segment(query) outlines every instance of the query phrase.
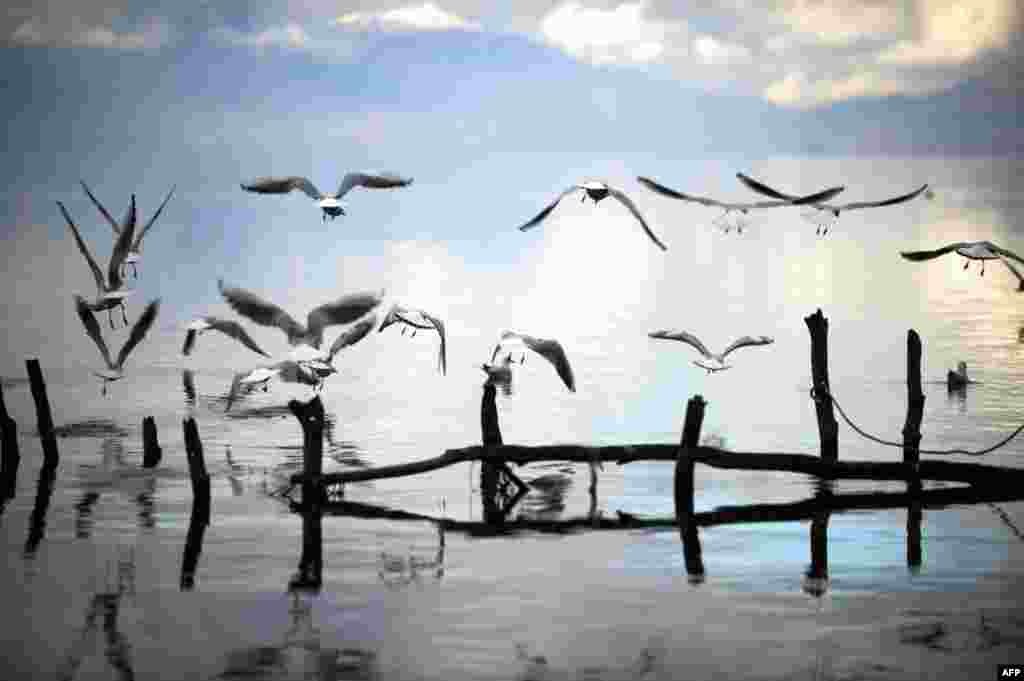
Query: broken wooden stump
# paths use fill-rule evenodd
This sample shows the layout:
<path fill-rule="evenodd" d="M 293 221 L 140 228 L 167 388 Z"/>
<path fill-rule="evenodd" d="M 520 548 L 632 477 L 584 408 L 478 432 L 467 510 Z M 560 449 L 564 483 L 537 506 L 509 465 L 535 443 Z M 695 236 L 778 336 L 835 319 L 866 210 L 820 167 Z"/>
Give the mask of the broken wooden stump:
<path fill-rule="evenodd" d="M 481 458 L 480 485 L 484 522 L 499 525 L 504 522 L 510 511 L 529 490 L 529 486 L 520 479 L 508 466 L 505 460 L 497 454 L 497 448 L 501 448 L 503 444 L 496 404 L 496 386 L 489 381 L 484 384 L 481 405 L 481 436 L 484 454 Z"/>
<path fill-rule="evenodd" d="M 14 497 L 16 489 L 17 472 L 20 464 L 20 456 L 16 423 L 8 414 L 3 396 L 2 386 L 0 386 L 0 447 L 3 447 L 0 451 L 0 509 L 2 509 L 5 502 Z"/>
<path fill-rule="evenodd" d="M 688 574 L 691 582 L 698 583 L 703 581 L 704 570 L 697 527 L 694 517 L 694 472 L 695 460 L 692 450 L 698 446 L 705 410 L 706 402 L 700 394 L 688 400 L 680 446 L 678 451 L 674 475 L 674 498 L 676 514 Z"/>
<path fill-rule="evenodd" d="M 38 359 L 26 359 L 26 366 L 30 381 L 30 386 L 37 413 L 37 431 L 41 438 L 41 442 L 44 454 L 44 460 L 48 462 L 53 461 L 54 466 L 59 460 L 59 456 L 50 406 L 45 383 Z"/>
<path fill-rule="evenodd" d="M 322 455 L 325 414 L 321 399 L 317 396 L 305 403 L 292 399 L 288 404 L 289 409 L 299 422 L 303 432 L 303 460 L 304 476 L 302 487 L 303 544 L 297 571 L 289 583 L 289 588 L 318 590 L 322 583 L 322 510 L 326 497 L 322 480 Z"/>
<path fill-rule="evenodd" d="M 903 462 L 909 464 L 917 464 L 919 460 L 919 447 L 922 436 L 920 430 L 923 417 L 923 412 L 925 397 L 922 390 L 921 365 L 922 347 L 919 335 L 912 329 L 907 332 L 907 390 L 908 396 L 907 413 L 903 433 Z"/>
<path fill-rule="evenodd" d="M 162 457 L 162 450 L 158 442 L 156 425 L 152 416 L 148 416 L 143 419 L 142 425 L 143 447 L 143 468 L 151 468 L 155 467 L 159 464 Z"/>
<path fill-rule="evenodd" d="M 195 420 L 190 418 L 183 420 L 183 431 L 190 478 L 193 494 L 193 502 L 186 542 L 183 554 L 180 581 L 180 590 L 190 590 L 194 585 L 194 577 L 200 554 L 205 530 L 210 520 L 210 480 L 205 464 L 203 450 Z"/>
<path fill-rule="evenodd" d="M 819 308 L 816 313 L 804 318 L 811 337 L 811 366 L 813 389 L 812 396 L 814 400 L 819 432 L 821 458 L 827 461 L 838 461 L 838 424 L 834 415 L 828 375 L 828 353 L 827 349 L 828 321 Z"/>

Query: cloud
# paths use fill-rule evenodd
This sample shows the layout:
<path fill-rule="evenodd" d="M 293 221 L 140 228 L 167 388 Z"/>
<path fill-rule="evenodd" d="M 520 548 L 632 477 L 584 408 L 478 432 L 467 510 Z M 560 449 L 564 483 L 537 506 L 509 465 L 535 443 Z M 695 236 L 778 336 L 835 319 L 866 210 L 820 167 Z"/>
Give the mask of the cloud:
<path fill-rule="evenodd" d="M 609 9 L 587 7 L 577 2 L 568 2 L 550 11 L 540 22 L 539 32 L 542 39 L 577 58 L 597 64 L 614 63 L 642 63 L 654 61 L 663 56 L 668 38 L 673 32 L 672 27 L 666 23 L 646 17 L 644 3 L 625 3 Z"/>
<path fill-rule="evenodd" d="M 951 2 L 932 2 L 921 8 L 923 12 L 920 34 L 910 39 L 901 41 L 879 54 L 878 61 L 883 64 L 920 65 L 953 64 L 963 63 L 974 59 L 987 50 L 1005 50 L 1009 45 L 1018 14 L 1015 3 L 1002 0 L 955 0 Z"/>
<path fill-rule="evenodd" d="M 380 12 L 353 12 L 337 17 L 334 23 L 343 27 L 380 30 L 385 31 L 431 31 L 472 30 L 478 28 L 476 24 L 467 21 L 458 15 L 445 11 L 430 1 L 419 5 L 410 5 Z"/>
<path fill-rule="evenodd" d="M 139 30 L 117 30 L 108 25 L 87 23 L 76 17 L 61 21 L 51 22 L 39 17 L 33 17 L 20 24 L 9 36 L 11 43 L 34 46 L 99 48 L 127 50 L 157 49 L 169 44 L 172 32 L 164 19 L 151 19 Z"/>
<path fill-rule="evenodd" d="M 744 46 L 722 42 L 709 35 L 702 35 L 694 40 L 694 52 L 698 60 L 706 64 L 724 65 L 733 63 L 750 61 L 751 55 L 750 49 Z"/>
<path fill-rule="evenodd" d="M 255 31 L 244 31 L 227 27 L 218 28 L 213 33 L 216 41 L 222 44 L 261 51 L 272 50 L 308 52 L 332 59 L 345 60 L 352 58 L 357 54 L 359 45 L 348 36 L 340 35 L 322 22 L 319 26 L 302 25 L 296 22 L 288 22 L 283 24 L 271 26 Z"/>

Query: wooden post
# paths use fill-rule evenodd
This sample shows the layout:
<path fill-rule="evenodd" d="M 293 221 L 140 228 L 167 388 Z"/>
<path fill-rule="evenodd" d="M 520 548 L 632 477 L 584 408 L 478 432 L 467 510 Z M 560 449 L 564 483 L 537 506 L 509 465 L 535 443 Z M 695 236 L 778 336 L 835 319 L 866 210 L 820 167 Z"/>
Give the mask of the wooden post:
<path fill-rule="evenodd" d="M 190 477 L 193 493 L 193 504 L 182 562 L 179 588 L 184 591 L 192 589 L 205 530 L 210 520 L 210 480 L 205 464 L 202 445 L 195 420 L 190 418 L 183 420 L 183 431 Z"/>
<path fill-rule="evenodd" d="M 919 460 L 919 445 L 922 438 L 920 428 L 923 417 L 923 412 L 925 397 L 922 390 L 921 365 L 922 346 L 920 338 L 915 330 L 909 329 L 907 335 L 907 380 L 908 402 L 906 419 L 903 431 L 903 462 L 910 464 L 917 464 Z"/>
<path fill-rule="evenodd" d="M 921 498 L 922 486 L 920 480 L 913 480 L 907 483 L 908 493 L 912 497 L 907 509 L 907 563 L 910 574 L 919 574 L 922 564 L 922 525 L 923 515 Z"/>
<path fill-rule="evenodd" d="M 828 322 L 819 308 L 814 314 L 804 318 L 811 337 L 811 370 L 819 433 L 821 458 L 828 461 L 838 461 L 838 424 L 834 415 L 828 375 L 828 354 L 827 350 Z"/>
<path fill-rule="evenodd" d="M 830 516 L 830 511 L 822 510 L 815 513 L 810 526 L 810 564 L 805 574 L 803 585 L 804 592 L 815 597 L 820 597 L 825 594 L 828 588 L 828 564 L 827 535 Z"/>
<path fill-rule="evenodd" d="M 484 523 L 499 524 L 505 519 L 498 502 L 500 467 L 494 462 L 485 459 L 481 460 L 480 477 L 480 489 Z M 482 443 L 485 448 L 503 445 L 496 405 L 496 386 L 489 381 L 483 385 L 483 393 L 481 403 L 481 425 Z"/>
<path fill-rule="evenodd" d="M 14 497 L 16 489 L 17 472 L 20 462 L 20 455 L 17 437 L 17 425 L 7 412 L 3 396 L 2 386 L 0 386 L 0 447 L 3 447 L 0 451 L 0 511 L 6 501 Z"/>
<path fill-rule="evenodd" d="M 51 411 L 47 395 L 46 387 L 38 360 L 33 358 L 26 360 L 26 366 L 30 381 L 31 392 L 35 403 L 37 415 L 37 429 L 40 436 L 44 455 L 44 460 L 48 462 L 52 461 L 54 465 L 60 460 L 57 448 Z"/>
<path fill-rule="evenodd" d="M 325 414 L 320 397 L 316 396 L 306 404 L 292 399 L 288 404 L 289 409 L 298 420 L 303 430 L 303 455 L 304 475 L 302 487 L 303 543 L 297 573 L 289 582 L 289 588 L 319 589 L 322 583 L 322 506 L 325 499 L 324 487 L 321 480 L 323 436 L 325 421 Z"/>
<path fill-rule="evenodd" d="M 58 461 L 55 459 L 44 458 L 44 462 L 40 470 L 35 501 L 30 518 L 29 531 L 24 550 L 24 557 L 29 558 L 34 557 L 37 548 L 44 536 L 46 524 L 46 515 L 52 494 Z"/>
<path fill-rule="evenodd" d="M 162 457 L 162 450 L 158 443 L 156 426 L 153 417 L 149 416 L 143 419 L 142 426 L 143 443 L 144 449 L 143 468 L 152 468 L 158 465 Z"/>
<path fill-rule="evenodd" d="M 681 442 L 677 457 L 674 476 L 674 496 L 676 516 L 683 545 L 684 557 L 691 583 L 703 582 L 704 569 L 697 527 L 694 517 L 694 461 L 689 450 L 698 446 L 705 410 L 706 402 L 700 394 L 688 400 Z"/>

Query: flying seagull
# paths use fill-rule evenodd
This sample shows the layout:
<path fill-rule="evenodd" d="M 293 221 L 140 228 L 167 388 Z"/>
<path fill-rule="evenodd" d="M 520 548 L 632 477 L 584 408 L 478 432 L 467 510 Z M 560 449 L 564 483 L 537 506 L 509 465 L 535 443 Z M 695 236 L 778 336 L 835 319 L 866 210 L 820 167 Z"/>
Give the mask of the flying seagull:
<path fill-rule="evenodd" d="M 276 177 L 260 177 L 247 184 L 241 183 L 241 188 L 250 192 L 264 194 L 285 194 L 297 189 L 317 201 L 323 213 L 321 219 L 325 222 L 329 216 L 332 220 L 340 215 L 346 215 L 345 206 L 341 201 L 342 197 L 355 187 L 363 187 L 376 189 L 402 187 L 412 184 L 413 179 L 400 176 L 392 173 L 372 174 L 357 172 L 350 172 L 345 175 L 335 194 L 322 193 L 308 178 L 298 176 Z"/>
<path fill-rule="evenodd" d="M 316 308 L 308 314 L 306 327 L 301 325 L 283 309 L 244 289 L 226 286 L 221 278 L 218 283 L 221 294 L 228 304 L 239 314 L 260 325 L 278 327 L 285 333 L 291 346 L 308 345 L 315 349 L 319 349 L 323 339 L 323 332 L 327 326 L 348 324 L 355 321 L 379 305 L 384 295 L 384 291 L 350 294 Z"/>
<path fill-rule="evenodd" d="M 581 203 L 588 197 L 596 204 L 608 196 L 613 197 L 627 208 L 637 220 L 649 238 L 663 251 L 667 251 L 667 247 L 655 236 L 640 213 L 637 207 L 625 193 L 602 182 L 596 181 L 586 181 L 581 184 L 575 184 L 564 191 L 551 203 L 527 223 L 519 227 L 520 231 L 525 231 L 537 225 L 548 216 L 563 198 L 578 190 L 582 190 Z"/>
<path fill-rule="evenodd" d="M 1024 259 L 1010 251 L 999 247 L 988 241 L 976 241 L 974 242 L 956 242 L 936 250 L 926 251 L 903 251 L 899 253 L 903 258 L 913 261 L 923 261 L 939 257 L 949 253 L 955 252 L 965 258 L 963 269 L 968 269 L 971 260 L 980 260 L 982 264 L 980 273 L 983 277 L 986 260 L 1000 260 L 1017 278 L 1019 282 L 1017 292 L 1024 291 L 1024 277 L 1021 273 L 1009 260 L 1016 260 L 1020 264 L 1024 264 Z"/>
<path fill-rule="evenodd" d="M 260 348 L 239 323 L 233 320 L 226 320 L 211 316 L 206 316 L 193 321 L 186 327 L 187 331 L 182 351 L 183 355 L 189 356 L 193 350 L 197 337 L 207 331 L 211 330 L 218 331 L 237 340 L 251 350 L 266 357 L 271 357 Z"/>
<path fill-rule="evenodd" d="M 133 277 L 137 278 L 137 264 L 141 258 L 141 244 L 143 239 L 160 215 L 176 189 L 176 184 L 170 190 L 165 198 L 156 211 L 136 235 L 123 264 L 124 267 L 131 266 Z M 123 229 L 93 194 L 84 181 L 80 180 L 80 183 L 88 197 L 110 225 L 116 235 L 120 234 Z"/>
<path fill-rule="evenodd" d="M 674 199 L 697 203 L 705 206 L 721 208 L 724 212 L 713 221 L 716 226 L 720 226 L 724 232 L 730 231 L 732 225 L 729 221 L 730 215 L 734 215 L 737 219 L 735 224 L 738 233 L 742 233 L 744 222 L 743 216 L 747 215 L 751 209 L 757 209 L 809 204 L 827 200 L 842 192 L 846 188 L 842 187 L 830 188 L 807 196 L 795 197 L 791 200 L 779 200 L 752 202 L 725 202 L 705 197 L 683 193 L 665 186 L 647 177 L 638 176 L 638 181 L 657 193 Z"/>
<path fill-rule="evenodd" d="M 650 338 L 680 341 L 688 344 L 700 352 L 707 361 L 694 360 L 694 364 L 707 370 L 708 374 L 727 369 L 732 365 L 725 365 L 725 357 L 735 350 L 744 347 L 772 344 L 775 340 L 766 336 L 743 336 L 734 341 L 719 354 L 715 354 L 709 351 L 701 341 L 693 335 L 685 331 L 679 330 L 660 330 L 648 334 Z"/>
<path fill-rule="evenodd" d="M 366 337 L 376 326 L 378 320 L 376 314 L 372 314 L 368 317 L 360 320 L 344 331 L 337 337 L 328 351 L 324 353 L 305 344 L 296 347 L 287 359 L 295 362 L 306 372 L 310 372 L 318 378 L 317 390 L 322 389 L 323 383 L 326 378 L 337 372 L 333 364 L 334 358 L 341 350 L 357 343 Z"/>
<path fill-rule="evenodd" d="M 928 184 L 924 184 L 914 191 L 898 196 L 878 201 L 856 202 L 838 205 L 834 205 L 817 202 L 810 203 L 810 208 L 803 213 L 804 217 L 813 224 L 817 225 L 816 233 L 827 234 L 830 225 L 834 223 L 839 217 L 840 213 L 848 210 L 877 207 L 899 204 L 913 199 L 928 189 Z M 790 200 L 797 198 L 774 189 L 741 173 L 737 173 L 737 177 L 746 185 L 754 191 L 777 199 Z"/>
<path fill-rule="evenodd" d="M 75 296 L 76 309 L 88 335 L 98 347 L 106 365 L 108 371 L 92 372 L 103 381 L 101 394 L 106 395 L 108 383 L 119 380 L 123 377 L 123 366 L 126 359 L 133 349 L 139 344 L 151 327 L 158 313 L 160 302 L 159 298 L 149 303 L 131 329 L 129 337 L 119 352 L 116 362 L 112 361 L 108 348 L 101 334 L 99 326 L 92 312 L 91 305 L 80 296 Z"/>
<path fill-rule="evenodd" d="M 439 368 L 442 374 L 446 376 L 446 336 L 444 322 L 437 317 L 418 309 L 409 308 L 398 304 L 394 304 L 381 323 L 378 332 L 382 332 L 389 326 L 396 323 L 402 323 L 402 332 L 403 336 L 407 327 L 412 329 L 411 337 L 413 337 L 418 329 L 435 330 L 440 337 L 439 360 Z"/>
<path fill-rule="evenodd" d="M 86 260 L 93 274 L 97 288 L 96 300 L 86 303 L 92 311 L 108 310 L 108 320 L 112 329 L 114 328 L 112 308 L 120 307 L 125 325 L 128 321 L 126 313 L 124 299 L 134 292 L 125 288 L 121 273 L 122 267 L 129 250 L 135 227 L 135 198 L 133 194 L 123 228 L 114 245 L 106 277 L 103 274 L 84 241 L 64 205 L 59 200 L 57 203 L 73 235 L 80 252 Z"/>
<path fill-rule="evenodd" d="M 500 340 L 493 351 L 491 360 L 492 366 L 500 353 L 527 348 L 541 355 L 551 363 L 566 386 L 571 392 L 575 392 L 575 381 L 573 373 L 563 346 L 556 340 L 538 338 L 510 331 L 506 331 L 501 334 Z M 522 354 L 520 365 L 525 361 L 525 353 Z"/>
<path fill-rule="evenodd" d="M 307 366 L 302 362 L 291 359 L 286 359 L 269 366 L 260 367 L 247 371 L 236 373 L 231 384 L 227 398 L 225 412 L 229 411 L 234 402 L 243 390 L 251 390 L 260 385 L 267 391 L 267 385 L 271 379 L 276 378 L 287 383 L 298 383 L 311 386 L 315 388 L 322 385 L 322 379 L 313 369 Z"/>

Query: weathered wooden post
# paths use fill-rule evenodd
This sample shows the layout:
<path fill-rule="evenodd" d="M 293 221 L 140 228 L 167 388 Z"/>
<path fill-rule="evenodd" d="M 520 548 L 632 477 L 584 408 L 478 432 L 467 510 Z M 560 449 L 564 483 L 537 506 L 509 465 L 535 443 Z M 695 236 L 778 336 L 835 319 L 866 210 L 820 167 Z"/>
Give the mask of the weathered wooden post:
<path fill-rule="evenodd" d="M 20 455 L 17 437 L 17 425 L 7 412 L 3 396 L 2 386 L 0 386 L 0 446 L 2 450 L 0 454 L 0 511 L 6 501 L 14 497 L 16 489 L 17 472 L 20 464 Z"/>
<path fill-rule="evenodd" d="M 810 530 L 810 551 L 811 557 L 810 564 L 804 576 L 803 587 L 804 592 L 815 597 L 820 597 L 825 594 L 828 588 L 828 563 L 827 536 L 830 513 L 829 509 L 816 512 L 811 521 Z M 825 493 L 818 496 L 831 496 L 831 493 Z"/>
<path fill-rule="evenodd" d="M 188 465 L 193 494 L 193 504 L 182 562 L 180 581 L 181 590 L 190 590 L 194 584 L 194 577 L 200 553 L 205 530 L 210 520 L 210 480 L 205 464 L 202 445 L 194 418 L 183 419 L 183 431 Z"/>
<path fill-rule="evenodd" d="M 919 574 L 922 564 L 922 530 L 923 510 L 921 501 L 922 485 L 920 480 L 911 480 L 907 484 L 910 501 L 907 510 L 907 566 L 911 574 Z"/>
<path fill-rule="evenodd" d="M 32 512 L 30 516 L 29 530 L 24 549 L 24 556 L 29 559 L 33 558 L 39 544 L 44 536 L 46 524 L 46 515 L 52 494 L 58 462 L 56 458 L 44 457 L 44 462 L 41 468 L 37 485 L 37 491 Z"/>
<path fill-rule="evenodd" d="M 40 436 L 44 455 L 44 460 L 48 462 L 52 460 L 55 466 L 59 458 L 50 406 L 48 400 L 46 387 L 38 360 L 34 358 L 26 360 L 26 366 L 30 381 L 31 392 L 35 403 L 37 415 L 37 429 Z"/>
<path fill-rule="evenodd" d="M 498 502 L 500 468 L 494 461 L 481 460 L 480 485 L 484 522 L 489 523 L 501 523 L 504 518 Z M 501 446 L 503 443 L 496 405 L 496 387 L 490 380 L 484 384 L 481 405 L 481 423 L 482 443 L 485 448 L 493 446 Z"/>
<path fill-rule="evenodd" d="M 838 461 L 838 424 L 834 415 L 828 375 L 828 354 L 827 350 L 828 322 L 819 308 L 814 314 L 804 318 L 811 337 L 811 366 L 814 398 L 819 432 L 821 458 L 827 461 Z"/>
<path fill-rule="evenodd" d="M 303 545 L 297 572 L 290 581 L 289 588 L 319 589 L 322 583 L 322 505 L 325 500 L 325 491 L 322 482 L 322 454 L 325 414 L 320 397 L 316 396 L 306 404 L 292 399 L 288 404 L 289 409 L 299 421 L 303 431 L 303 461 L 304 473 L 302 485 Z"/>
<path fill-rule="evenodd" d="M 706 406 L 706 402 L 701 395 L 696 395 L 688 401 L 680 447 L 678 452 L 674 476 L 674 498 L 676 514 L 688 574 L 692 583 L 702 582 L 704 578 L 704 570 L 697 526 L 694 520 L 694 470 L 695 464 L 690 449 L 698 446 Z"/>
<path fill-rule="evenodd" d="M 920 428 L 923 417 L 923 410 L 925 399 L 922 389 L 921 366 L 922 347 L 920 338 L 915 330 L 909 329 L 907 335 L 907 383 L 908 401 L 907 412 L 903 434 L 903 462 L 909 464 L 917 464 L 919 460 L 919 445 L 922 438 Z"/>
<path fill-rule="evenodd" d="M 162 450 L 158 442 L 156 425 L 152 416 L 148 416 L 143 419 L 142 425 L 143 445 L 144 449 L 143 458 L 143 468 L 152 468 L 158 465 L 162 457 Z"/>

